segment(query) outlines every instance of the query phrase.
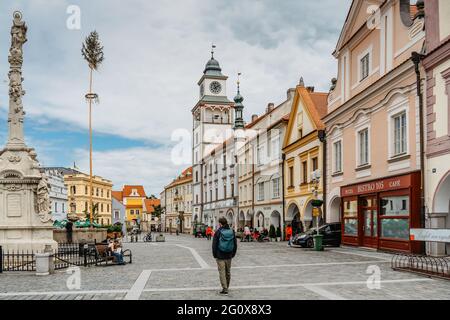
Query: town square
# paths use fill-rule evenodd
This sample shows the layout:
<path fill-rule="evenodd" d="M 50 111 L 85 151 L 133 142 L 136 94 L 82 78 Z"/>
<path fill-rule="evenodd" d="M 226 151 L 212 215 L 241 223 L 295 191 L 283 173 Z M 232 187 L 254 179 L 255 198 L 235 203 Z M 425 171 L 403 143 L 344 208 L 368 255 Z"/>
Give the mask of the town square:
<path fill-rule="evenodd" d="M 261 301 L 254 305 L 234 305 L 221 314 L 271 314 L 270 300 L 450 300 L 450 2 L 446 0 L 351 0 L 287 1 L 280 4 L 269 1 L 245 1 L 246 14 L 238 1 L 137 1 L 53 1 L 45 6 L 41 0 L 8 0 L 0 3 L 0 141 L 0 300 L 90 300 Z M 219 311 L 209 306 L 196 307 L 188 303 L 179 306 L 178 315 L 211 317 Z"/>

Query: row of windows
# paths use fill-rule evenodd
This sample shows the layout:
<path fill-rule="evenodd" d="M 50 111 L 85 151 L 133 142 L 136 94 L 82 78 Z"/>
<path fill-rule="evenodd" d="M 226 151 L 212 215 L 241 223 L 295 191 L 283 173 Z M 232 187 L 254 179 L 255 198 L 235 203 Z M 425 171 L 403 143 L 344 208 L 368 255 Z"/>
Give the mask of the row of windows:
<path fill-rule="evenodd" d="M 407 116 L 405 111 L 404 111 L 391 117 L 391 126 L 392 130 L 391 141 L 391 153 L 390 157 L 393 158 L 407 154 L 408 141 L 407 136 Z M 371 164 L 370 163 L 370 135 L 369 128 L 364 128 L 357 132 L 357 166 L 359 167 Z M 341 139 L 333 143 L 333 173 L 341 173 L 343 170 L 343 143 Z"/>
<path fill-rule="evenodd" d="M 105 204 L 102 203 L 96 203 L 98 204 L 94 204 L 94 206 L 97 205 L 100 211 L 98 212 L 102 213 L 106 212 L 106 213 L 110 212 L 110 204 L 103 205 Z M 87 212 L 88 210 L 88 202 L 85 202 L 84 205 L 84 211 Z M 74 202 L 71 206 L 76 213 L 77 211 L 77 206 Z M 55 205 L 55 211 L 57 207 L 57 206 L 56 202 Z M 63 211 L 64 209 L 64 203 L 63 205 Z"/>
<path fill-rule="evenodd" d="M 276 178 L 271 180 L 271 187 L 272 195 L 272 199 L 275 199 L 280 197 L 280 178 Z M 257 199 L 258 201 L 262 201 L 266 200 L 265 197 L 265 190 L 266 182 L 260 182 L 262 183 L 258 183 L 258 195 Z"/>
<path fill-rule="evenodd" d="M 104 191 L 106 190 L 98 188 L 93 188 L 92 196 L 103 197 L 106 193 L 106 198 L 109 198 L 110 196 L 110 191 L 108 190 Z M 82 188 L 78 186 L 78 187 L 75 185 L 70 187 L 70 191 L 71 195 L 81 194 L 80 193 L 80 188 L 82 191 Z M 88 195 L 88 186 L 85 186 L 84 189 L 84 195 Z"/>
<path fill-rule="evenodd" d="M 216 186 L 214 194 L 215 196 L 213 200 L 213 189 L 210 189 L 208 193 L 208 191 L 205 191 L 204 196 L 204 202 L 210 202 L 214 201 L 223 200 L 227 199 L 228 194 L 226 185 L 223 186 L 223 192 L 222 197 L 223 198 L 219 199 L 219 190 Z M 234 188 L 234 184 L 231 184 L 231 198 L 234 198 L 235 196 Z M 197 194 L 196 197 L 196 204 L 199 204 L 199 198 Z"/>
<path fill-rule="evenodd" d="M 308 162 L 309 161 L 305 160 L 301 162 L 301 184 L 307 184 L 309 180 L 308 173 Z M 289 177 L 289 188 L 293 188 L 295 185 L 295 173 L 294 166 L 292 165 L 288 167 Z M 311 172 L 316 172 L 319 168 L 318 158 L 314 156 L 311 160 Z"/>

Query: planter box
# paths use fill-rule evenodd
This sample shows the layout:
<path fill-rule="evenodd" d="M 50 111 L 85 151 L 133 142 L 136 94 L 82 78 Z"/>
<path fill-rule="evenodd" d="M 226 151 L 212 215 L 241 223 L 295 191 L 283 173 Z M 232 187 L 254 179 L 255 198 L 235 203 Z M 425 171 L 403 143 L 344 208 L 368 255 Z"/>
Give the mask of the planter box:
<path fill-rule="evenodd" d="M 158 242 L 165 242 L 165 238 L 164 235 L 161 234 L 157 236 L 155 241 Z"/>
<path fill-rule="evenodd" d="M 87 228 L 85 229 L 74 228 L 72 234 L 72 242 L 74 243 L 91 242 L 95 242 L 100 243 L 107 239 L 107 228 L 100 228 L 91 230 Z M 68 241 L 67 237 L 67 233 L 65 229 L 53 229 L 53 238 L 56 242 L 61 243 L 67 243 Z"/>

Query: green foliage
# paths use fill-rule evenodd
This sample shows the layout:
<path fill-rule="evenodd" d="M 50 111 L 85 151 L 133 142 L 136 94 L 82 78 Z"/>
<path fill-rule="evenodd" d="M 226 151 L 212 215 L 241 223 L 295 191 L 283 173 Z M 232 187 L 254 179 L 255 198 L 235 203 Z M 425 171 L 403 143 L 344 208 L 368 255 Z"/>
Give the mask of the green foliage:
<path fill-rule="evenodd" d="M 117 232 L 121 232 L 122 230 L 122 224 L 118 223 L 115 223 L 117 224 L 107 226 L 107 232 L 110 233 Z"/>
<path fill-rule="evenodd" d="M 153 213 L 154 216 L 159 218 L 161 216 L 162 212 L 162 210 L 161 205 L 157 205 L 159 206 L 154 206 L 154 210 L 155 210 Z"/>
<path fill-rule="evenodd" d="M 82 45 L 81 53 L 84 58 L 88 63 L 90 68 L 94 70 L 98 70 L 99 66 L 100 66 L 104 59 L 103 47 L 100 42 L 98 33 L 94 30 L 85 40 L 85 41 Z"/>
<path fill-rule="evenodd" d="M 274 225 L 270 225 L 269 232 L 269 237 L 272 238 L 276 238 L 276 234 Z"/>
<path fill-rule="evenodd" d="M 97 203 L 93 205 L 93 211 L 92 218 L 94 222 L 98 222 L 98 212 L 99 204 Z M 88 211 L 86 210 L 82 211 L 84 212 L 86 219 L 90 221 L 90 215 Z"/>

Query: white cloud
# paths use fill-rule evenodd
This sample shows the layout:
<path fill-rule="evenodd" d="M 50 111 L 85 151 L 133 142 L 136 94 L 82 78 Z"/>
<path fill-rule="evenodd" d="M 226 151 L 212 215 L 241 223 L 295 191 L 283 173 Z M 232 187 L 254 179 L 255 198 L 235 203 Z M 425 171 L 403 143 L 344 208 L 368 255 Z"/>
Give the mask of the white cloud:
<path fill-rule="evenodd" d="M 153 194 L 158 195 L 162 191 L 164 186 L 169 184 L 175 178 L 177 173 L 189 166 L 177 165 L 173 164 L 170 160 L 170 148 L 151 149 L 147 148 L 132 148 L 128 149 L 100 152 L 94 152 L 93 157 L 93 173 L 113 181 L 115 190 L 120 190 L 124 184 L 131 184 L 144 185 L 147 195 Z M 85 150 L 79 149 L 75 151 L 75 157 L 77 166 L 82 172 L 89 173 L 89 153 Z"/>

